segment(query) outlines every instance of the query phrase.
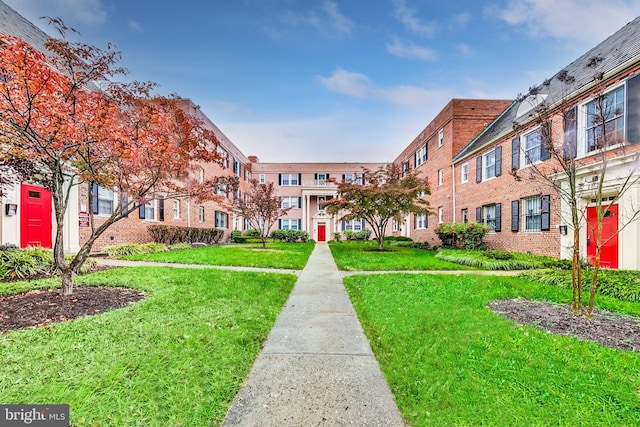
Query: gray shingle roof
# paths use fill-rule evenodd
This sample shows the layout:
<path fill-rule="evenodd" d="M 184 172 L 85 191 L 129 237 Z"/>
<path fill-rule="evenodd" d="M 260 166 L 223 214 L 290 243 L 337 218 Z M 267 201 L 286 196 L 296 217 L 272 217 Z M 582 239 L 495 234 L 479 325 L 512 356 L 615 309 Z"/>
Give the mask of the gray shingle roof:
<path fill-rule="evenodd" d="M 569 92 L 578 92 L 593 82 L 594 78 L 594 70 L 587 66 L 592 57 L 601 57 L 602 61 L 596 69 L 600 72 L 607 73 L 633 60 L 640 60 L 640 17 L 638 17 L 564 68 L 569 75 L 575 78 L 575 83 L 570 86 Z M 474 152 L 488 145 L 511 131 L 515 122 L 521 124 L 530 120 L 528 114 L 518 118 L 518 111 L 529 110 L 523 103 L 528 103 L 528 100 L 516 100 L 481 133 L 459 152 L 453 159 L 454 163 Z M 568 86 L 557 79 L 562 70 L 548 80 L 548 85 L 540 83 L 541 94 L 546 95 L 548 104 L 552 104 L 568 96 Z"/>
<path fill-rule="evenodd" d="M 0 34 L 11 35 L 22 39 L 40 51 L 46 51 L 45 44 L 50 36 L 48 35 L 36 26 L 0 0 Z"/>

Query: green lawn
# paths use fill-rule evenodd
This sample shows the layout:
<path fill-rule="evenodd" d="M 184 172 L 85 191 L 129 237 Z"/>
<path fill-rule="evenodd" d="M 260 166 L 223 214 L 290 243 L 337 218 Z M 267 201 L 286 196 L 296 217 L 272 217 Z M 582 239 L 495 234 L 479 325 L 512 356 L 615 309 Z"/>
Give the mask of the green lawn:
<path fill-rule="evenodd" d="M 122 259 L 191 264 L 210 265 L 240 266 L 287 269 L 302 269 L 306 263 L 314 247 L 314 242 L 298 243 L 269 242 L 266 249 L 262 249 L 261 244 L 235 244 L 216 246 L 211 246 L 150 254 L 123 256 Z"/>
<path fill-rule="evenodd" d="M 397 270 L 467 270 L 472 268 L 462 265 L 437 259 L 434 251 L 385 244 L 386 252 L 376 252 L 377 244 L 373 241 L 344 241 L 339 243 L 331 241 L 329 245 L 338 268 L 344 271 L 374 271 Z"/>
<path fill-rule="evenodd" d="M 402 413 L 411 426 L 539 426 L 548 425 L 623 426 L 640 425 L 640 354 L 615 350 L 569 337 L 551 335 L 497 316 L 485 307 L 493 299 L 517 297 L 564 302 L 570 301 L 570 291 L 509 277 L 388 274 L 347 277 L 345 283 L 360 319 Z M 599 306 L 640 316 L 640 303 L 628 303 L 601 296 L 597 299 Z"/>
<path fill-rule="evenodd" d="M 219 425 L 259 351 L 296 280 L 295 275 L 141 267 L 105 271 L 78 278 L 79 282 L 95 285 L 129 286 L 146 291 L 149 298 L 129 307 L 42 328 L 16 331 L 0 335 L 0 403 L 69 403 L 71 408 L 72 422 L 75 426 L 200 426 Z"/>

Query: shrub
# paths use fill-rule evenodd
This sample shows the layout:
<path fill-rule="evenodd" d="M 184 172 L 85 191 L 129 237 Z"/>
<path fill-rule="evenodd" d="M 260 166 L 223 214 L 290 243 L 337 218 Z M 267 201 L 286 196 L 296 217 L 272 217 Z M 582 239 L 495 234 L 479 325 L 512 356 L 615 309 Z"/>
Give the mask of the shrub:
<path fill-rule="evenodd" d="M 341 233 L 339 232 L 334 232 L 333 235 L 333 240 L 336 242 L 340 242 L 341 240 Z"/>
<path fill-rule="evenodd" d="M 252 228 L 247 230 L 246 229 L 245 236 L 246 236 L 250 238 L 260 238 L 261 236 L 261 231 L 260 229 Z"/>
<path fill-rule="evenodd" d="M 173 251 L 178 250 L 191 249 L 192 247 L 190 243 L 177 243 L 169 246 L 169 250 Z"/>
<path fill-rule="evenodd" d="M 125 244 L 123 245 L 106 246 L 103 250 L 110 256 L 113 257 L 130 255 L 143 254 L 142 250 L 139 244 Z"/>
<path fill-rule="evenodd" d="M 284 230 L 278 229 L 272 231 L 271 236 L 275 240 L 288 242 L 292 243 L 297 242 L 305 242 L 309 240 L 309 236 L 308 232 L 301 230 Z"/>
<path fill-rule="evenodd" d="M 487 225 L 480 223 L 443 223 L 438 225 L 436 232 L 442 243 L 442 248 L 455 248 L 459 246 L 465 249 L 483 249 L 485 245 L 482 240 L 489 229 Z"/>
<path fill-rule="evenodd" d="M 355 233 L 354 232 L 355 240 L 369 240 L 370 237 L 372 233 L 372 231 L 368 229 L 364 229 Z"/>
<path fill-rule="evenodd" d="M 506 260 L 511 259 L 513 258 L 513 254 L 509 252 L 504 250 L 494 249 L 488 249 L 483 251 L 483 253 L 485 257 L 498 260 Z"/>
<path fill-rule="evenodd" d="M 170 250 L 168 248 L 166 244 L 151 242 L 153 243 L 148 243 L 140 245 L 140 248 L 142 252 L 148 254 L 153 253 L 166 252 Z"/>
<path fill-rule="evenodd" d="M 407 236 L 397 236 L 391 235 L 389 236 L 385 236 L 385 241 L 392 242 L 392 241 L 403 242 L 411 242 L 414 240 Z"/>
<path fill-rule="evenodd" d="M 18 250 L 20 249 L 17 245 L 13 244 L 3 244 L 1 245 L 0 246 L 0 251 L 7 251 L 14 250 Z"/>
<path fill-rule="evenodd" d="M 248 236 L 243 236 L 241 231 L 239 230 L 233 230 L 230 234 L 229 238 L 230 242 L 235 243 L 244 243 L 248 240 Z"/>
<path fill-rule="evenodd" d="M 42 274 L 49 275 L 54 272 L 54 260 L 52 251 L 47 249 L 34 247 L 34 248 L 21 249 L 11 248 L 0 251 L 0 277 L 3 278 L 9 277 L 22 279 Z"/>
<path fill-rule="evenodd" d="M 455 224 L 449 223 L 442 223 L 437 226 L 436 233 L 441 241 L 443 248 L 455 248 L 457 245 L 457 237 L 455 229 Z"/>
<path fill-rule="evenodd" d="M 154 242 L 161 243 L 168 245 L 179 243 L 183 243 L 200 242 L 208 244 L 214 244 L 219 243 L 224 235 L 224 230 L 213 228 L 180 227 L 176 226 L 155 225 L 151 225 L 146 228 Z"/>

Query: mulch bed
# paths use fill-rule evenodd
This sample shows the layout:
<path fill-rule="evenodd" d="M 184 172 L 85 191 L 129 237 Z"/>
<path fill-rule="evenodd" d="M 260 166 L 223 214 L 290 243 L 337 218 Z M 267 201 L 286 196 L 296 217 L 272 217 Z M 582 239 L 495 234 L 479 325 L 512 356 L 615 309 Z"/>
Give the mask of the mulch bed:
<path fill-rule="evenodd" d="M 640 318 L 615 314 L 594 309 L 590 320 L 583 316 L 575 316 L 572 312 L 571 306 L 545 302 L 534 301 L 518 298 L 507 300 L 498 300 L 491 302 L 488 306 L 493 312 L 522 324 L 535 327 L 541 330 L 556 334 L 575 336 L 582 340 L 593 341 L 612 348 L 631 351 L 640 353 Z"/>
<path fill-rule="evenodd" d="M 6 332 L 17 329 L 40 326 L 56 322 L 71 320 L 82 316 L 93 315 L 132 304 L 143 299 L 146 295 L 139 291 L 123 288 L 83 286 L 76 286 L 71 296 L 63 296 L 59 290 L 36 290 L 25 293 L 0 297 L 0 333 Z"/>

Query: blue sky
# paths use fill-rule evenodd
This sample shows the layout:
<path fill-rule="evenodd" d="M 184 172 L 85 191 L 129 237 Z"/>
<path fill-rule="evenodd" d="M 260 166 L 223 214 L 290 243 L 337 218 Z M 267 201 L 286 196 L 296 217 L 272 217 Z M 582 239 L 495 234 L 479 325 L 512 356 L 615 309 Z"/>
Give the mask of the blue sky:
<path fill-rule="evenodd" d="M 257 155 L 262 162 L 392 161 L 452 98 L 510 99 L 550 76 L 640 14 L 640 0 L 489 0 L 483 1 L 393 0 L 3 0 L 52 35 L 41 16 L 59 17 L 81 33 L 80 41 L 102 47 L 111 42 L 123 53 L 122 63 L 129 71 L 128 79 L 158 82 L 161 94 L 175 93 L 193 100 L 202 110 L 246 155 Z"/>

